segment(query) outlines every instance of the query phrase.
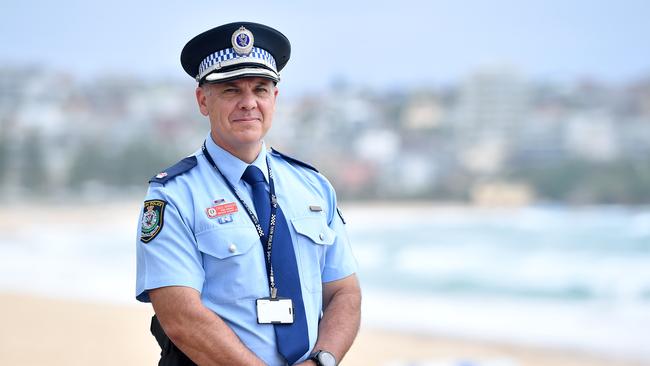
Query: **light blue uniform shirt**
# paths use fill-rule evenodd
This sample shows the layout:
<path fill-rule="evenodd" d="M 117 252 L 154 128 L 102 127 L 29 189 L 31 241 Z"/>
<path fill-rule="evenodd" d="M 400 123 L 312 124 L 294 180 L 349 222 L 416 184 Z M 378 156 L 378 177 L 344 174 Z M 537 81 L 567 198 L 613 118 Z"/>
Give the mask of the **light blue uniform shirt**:
<path fill-rule="evenodd" d="M 257 323 L 256 299 L 270 296 L 263 247 L 254 226 L 245 209 L 227 187 L 224 177 L 236 188 L 249 207 L 254 210 L 250 186 L 240 179 L 248 164 L 216 145 L 208 134 L 206 147 L 223 176 L 214 169 L 200 150 L 195 153 L 197 166 L 162 183 L 151 182 L 145 200 L 161 200 L 166 202 L 157 234 L 146 243 L 137 240 L 137 271 L 136 298 L 143 302 L 149 302 L 148 290 L 168 286 L 188 286 L 200 292 L 203 304 L 223 319 L 249 349 L 270 366 L 287 365 L 276 346 L 276 338 L 273 325 Z M 301 279 L 301 286 L 309 331 L 310 350 L 300 359 L 305 361 L 315 344 L 318 333 L 318 325 L 322 312 L 322 283 L 341 279 L 355 273 L 357 268 L 342 219 L 337 212 L 335 192 L 327 180 L 319 173 L 290 161 L 273 152 L 267 152 L 263 144 L 261 152 L 253 164 L 263 172 L 268 184 L 267 155 L 273 172 L 277 199 L 287 219 Z M 208 216 L 208 208 L 234 202 L 238 210 L 230 215 Z M 314 210 L 313 207 L 321 207 L 322 211 Z"/>

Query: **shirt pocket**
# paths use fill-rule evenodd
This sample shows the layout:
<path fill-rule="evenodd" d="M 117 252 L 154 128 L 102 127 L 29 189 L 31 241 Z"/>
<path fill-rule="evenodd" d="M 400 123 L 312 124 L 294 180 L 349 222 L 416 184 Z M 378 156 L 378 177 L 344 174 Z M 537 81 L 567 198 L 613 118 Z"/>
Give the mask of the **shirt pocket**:
<path fill-rule="evenodd" d="M 322 280 L 321 276 L 325 263 L 326 249 L 334 243 L 336 238 L 336 232 L 326 224 L 324 216 L 309 216 L 291 219 L 291 223 L 297 234 L 296 245 L 298 252 L 301 279 L 305 279 L 304 287 L 311 292 L 318 292 L 322 291 Z"/>
<path fill-rule="evenodd" d="M 205 296 L 215 303 L 230 303 L 245 299 L 250 299 L 268 296 L 268 281 L 260 239 L 253 227 L 230 227 L 228 228 L 220 228 L 202 232 L 196 236 L 198 249 L 202 253 L 203 265 L 205 273 L 205 281 L 203 291 Z"/>

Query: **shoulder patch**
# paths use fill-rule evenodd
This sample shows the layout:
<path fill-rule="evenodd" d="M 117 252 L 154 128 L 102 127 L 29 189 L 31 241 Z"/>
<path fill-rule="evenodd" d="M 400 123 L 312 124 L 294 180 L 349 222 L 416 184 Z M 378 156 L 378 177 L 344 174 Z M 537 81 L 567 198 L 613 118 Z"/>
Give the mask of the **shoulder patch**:
<path fill-rule="evenodd" d="M 290 163 L 298 165 L 309 169 L 314 171 L 318 173 L 319 171 L 314 167 L 306 163 L 286 155 L 278 151 L 273 148 L 271 148 L 271 152 L 276 155 L 282 158 Z"/>
<path fill-rule="evenodd" d="M 163 220 L 164 216 L 164 210 L 166 205 L 166 201 L 154 199 L 156 200 L 148 200 L 144 202 L 144 208 L 141 220 L 141 232 L 140 239 L 143 243 L 147 243 L 154 239 L 162 229 L 164 222 Z"/>
<path fill-rule="evenodd" d="M 189 156 L 180 161 L 174 165 L 159 173 L 150 179 L 149 182 L 150 183 L 154 182 L 164 184 L 173 178 L 182 174 L 194 168 L 197 164 L 197 158 L 194 156 Z"/>

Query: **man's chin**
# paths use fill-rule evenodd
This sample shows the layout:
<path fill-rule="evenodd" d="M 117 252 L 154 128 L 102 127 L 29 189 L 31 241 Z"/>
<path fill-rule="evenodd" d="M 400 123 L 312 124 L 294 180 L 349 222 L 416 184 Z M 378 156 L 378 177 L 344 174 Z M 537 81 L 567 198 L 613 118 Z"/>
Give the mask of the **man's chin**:
<path fill-rule="evenodd" d="M 254 147 L 261 144 L 263 138 L 264 137 L 259 134 L 255 134 L 254 136 L 248 136 L 242 137 L 237 140 L 237 145 L 244 147 Z"/>

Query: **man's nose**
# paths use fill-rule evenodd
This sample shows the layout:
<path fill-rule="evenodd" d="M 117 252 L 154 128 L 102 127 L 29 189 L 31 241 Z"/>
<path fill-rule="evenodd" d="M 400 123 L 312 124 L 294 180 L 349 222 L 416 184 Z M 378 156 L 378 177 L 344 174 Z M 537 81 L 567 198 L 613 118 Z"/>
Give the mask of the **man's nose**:
<path fill-rule="evenodd" d="M 243 92 L 241 98 L 239 102 L 239 108 L 247 110 L 254 109 L 256 106 L 256 99 L 254 93 L 253 93 L 249 91 L 245 91 L 247 92 Z"/>

